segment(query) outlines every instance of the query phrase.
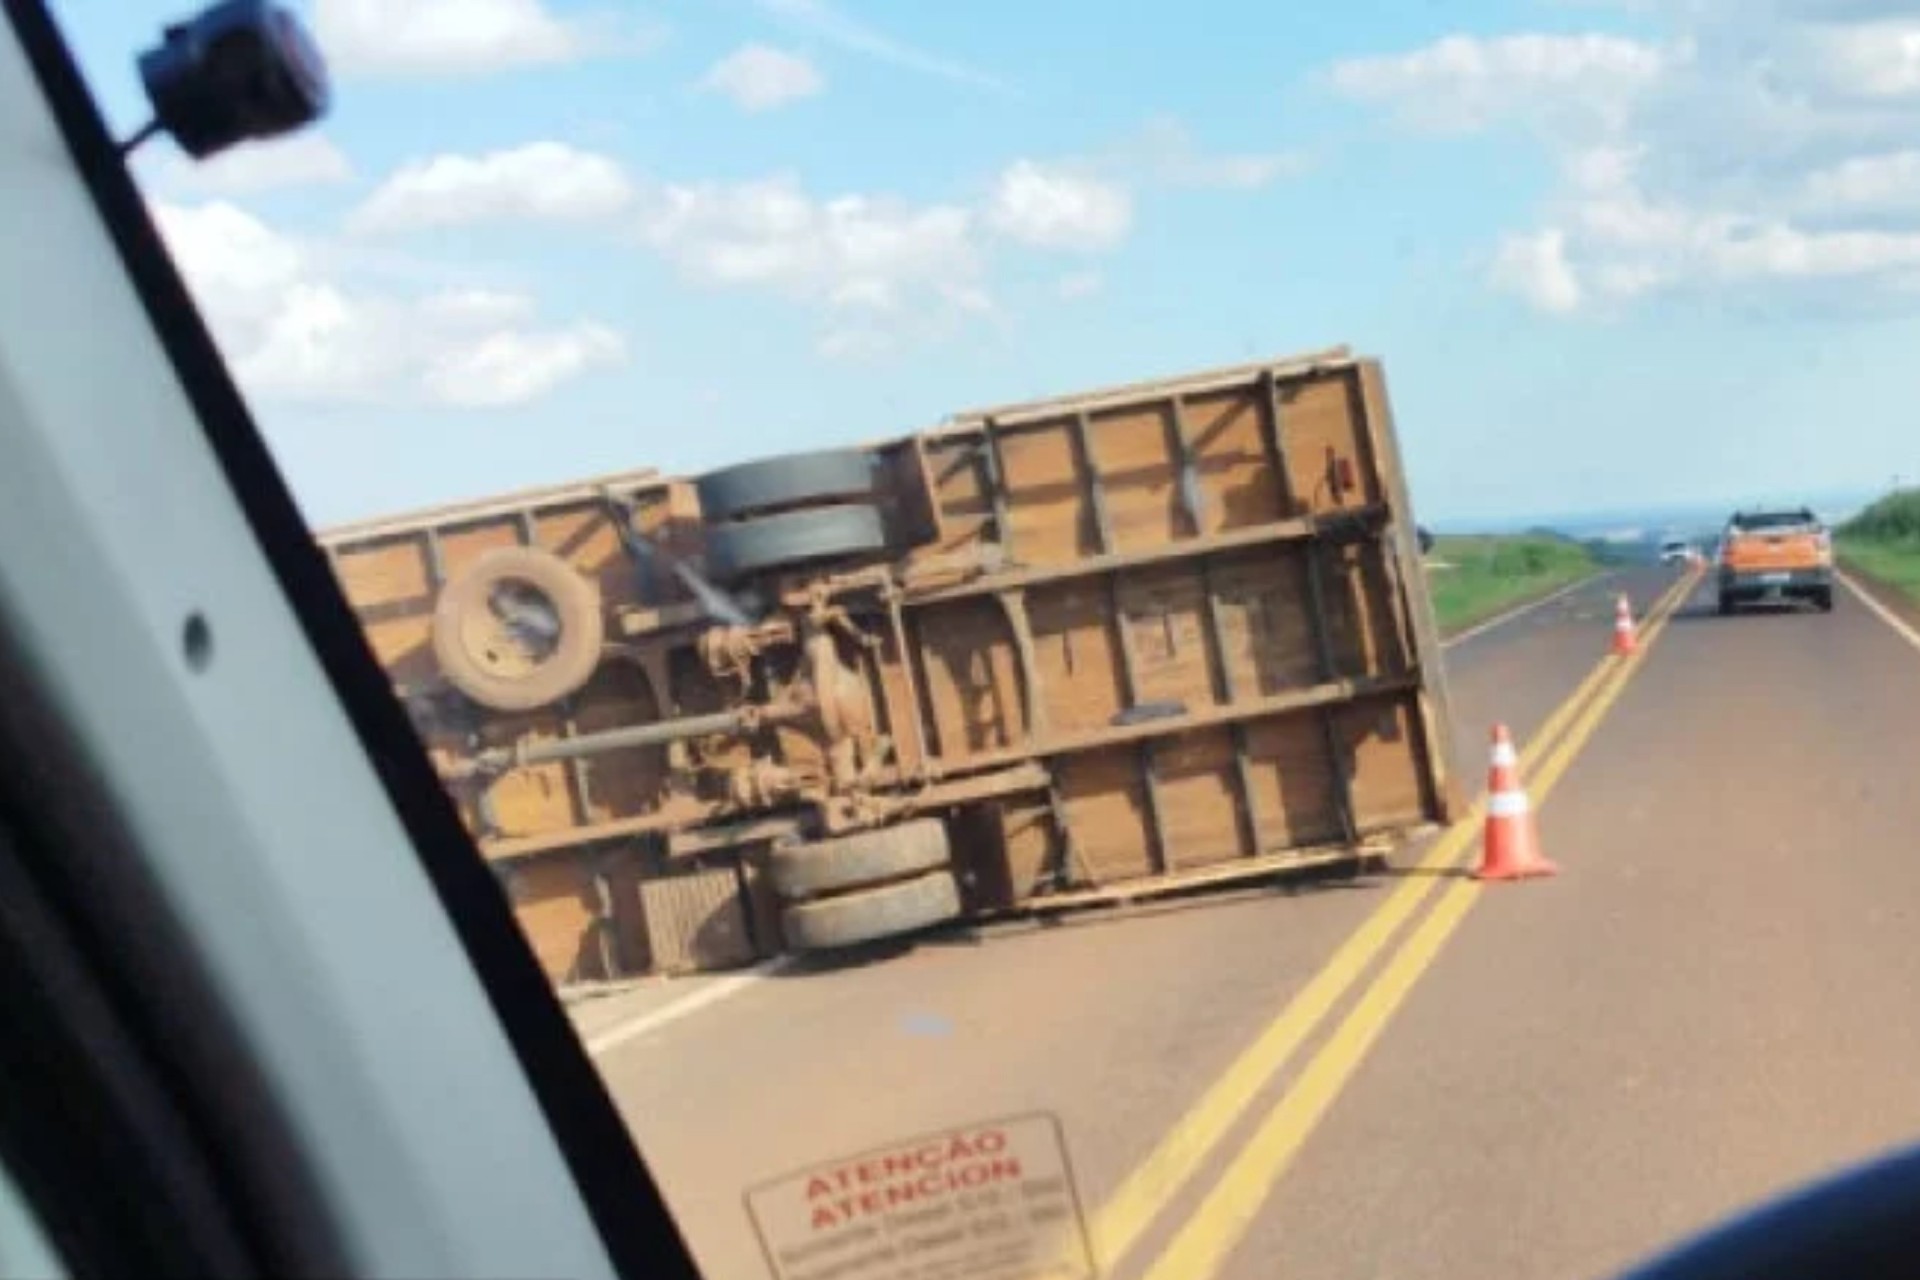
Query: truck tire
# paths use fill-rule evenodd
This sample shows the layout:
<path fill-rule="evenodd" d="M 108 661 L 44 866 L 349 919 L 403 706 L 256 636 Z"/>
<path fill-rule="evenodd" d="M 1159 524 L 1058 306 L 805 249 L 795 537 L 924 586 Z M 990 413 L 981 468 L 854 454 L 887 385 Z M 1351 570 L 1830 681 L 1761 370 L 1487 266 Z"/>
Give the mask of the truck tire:
<path fill-rule="evenodd" d="M 884 552 L 888 543 L 878 508 L 864 504 L 846 504 L 790 511 L 729 524 L 712 525 L 707 530 L 708 569 L 720 581 L 734 581 L 748 576 L 841 557 Z"/>
<path fill-rule="evenodd" d="M 1833 593 L 1830 587 L 1819 592 L 1814 598 L 1814 602 L 1818 610 L 1823 613 L 1831 613 L 1833 609 Z"/>
<path fill-rule="evenodd" d="M 863 450 L 827 450 L 763 459 L 712 472 L 695 481 L 704 520 L 722 522 L 809 503 L 840 502 L 868 497 L 876 485 L 874 456 Z"/>
<path fill-rule="evenodd" d="M 1735 607 L 1733 598 L 1723 593 L 1718 596 L 1717 603 L 1717 611 L 1720 616 L 1729 616 L 1734 613 Z"/>
<path fill-rule="evenodd" d="M 939 870 L 905 881 L 787 906 L 781 920 L 787 945 L 795 951 L 826 951 L 893 937 L 956 918 L 962 910 L 957 884 L 949 871 Z"/>
<path fill-rule="evenodd" d="M 579 690 L 592 676 L 602 656 L 604 620 L 598 588 L 553 553 L 534 547 L 507 547 L 485 552 L 442 590 L 433 615 L 430 641 L 442 674 L 451 685 L 479 705 L 497 711 L 524 711 L 551 704 Z"/>
<path fill-rule="evenodd" d="M 948 865 L 952 854 L 944 822 L 929 817 L 879 829 L 860 831 L 812 842 L 774 846 L 769 853 L 768 868 L 775 890 L 784 899 L 802 899 L 818 894 L 872 884 Z"/>

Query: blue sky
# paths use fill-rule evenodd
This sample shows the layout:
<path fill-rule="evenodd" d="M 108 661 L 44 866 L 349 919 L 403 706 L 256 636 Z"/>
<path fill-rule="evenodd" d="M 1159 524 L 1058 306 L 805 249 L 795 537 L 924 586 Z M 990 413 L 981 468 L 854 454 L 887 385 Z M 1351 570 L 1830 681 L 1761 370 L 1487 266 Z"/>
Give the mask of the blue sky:
<path fill-rule="evenodd" d="M 1912 420 L 1920 369 L 1920 5 L 1873 0 L 1542 0 L 1129 7 L 1098 4 L 915 6 L 871 0 L 717 0 L 643 6 L 532 0 L 316 0 L 303 7 L 335 69 L 336 109 L 318 132 L 192 167 L 154 142 L 135 170 L 310 518 L 318 524 L 637 465 L 689 472 L 748 456 L 895 434 L 971 406 L 1345 342 L 1384 359 L 1423 519 L 1456 525 L 1519 515 L 1865 490 L 1920 471 Z M 78 0 L 59 9 L 114 126 L 129 133 L 143 117 L 131 59 L 182 6 Z"/>

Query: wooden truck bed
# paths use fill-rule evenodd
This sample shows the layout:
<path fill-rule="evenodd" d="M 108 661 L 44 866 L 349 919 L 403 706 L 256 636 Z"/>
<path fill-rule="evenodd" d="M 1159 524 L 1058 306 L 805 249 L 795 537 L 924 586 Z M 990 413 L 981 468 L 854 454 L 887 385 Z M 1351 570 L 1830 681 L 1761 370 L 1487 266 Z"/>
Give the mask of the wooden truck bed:
<path fill-rule="evenodd" d="M 1336 351 L 962 414 L 932 430 L 880 443 L 888 526 L 901 549 L 883 572 L 895 587 L 893 617 L 875 613 L 870 683 L 891 751 L 875 786 L 894 805 L 948 819 L 969 914 L 1082 902 L 1242 878 L 1379 844 L 1449 815 L 1444 685 L 1381 368 Z M 697 637 L 717 624 L 662 562 L 634 553 L 622 524 L 699 569 L 707 536 L 691 483 L 638 472 L 330 531 L 320 537 L 378 655 L 443 770 L 485 750 L 726 709 L 729 696 L 694 656 Z M 481 850 L 500 871 L 537 953 L 557 981 L 746 962 L 781 947 L 762 862 L 766 842 L 801 829 L 792 805 L 721 806 L 680 784 L 671 752 L 650 747 L 527 766 L 453 788 Z M 439 680 L 429 636 L 438 590 L 488 547 L 547 547 L 600 587 L 614 657 L 561 705 L 511 714 L 480 709 Z M 820 755 L 804 730 L 778 730 L 780 760 L 805 771 Z"/>

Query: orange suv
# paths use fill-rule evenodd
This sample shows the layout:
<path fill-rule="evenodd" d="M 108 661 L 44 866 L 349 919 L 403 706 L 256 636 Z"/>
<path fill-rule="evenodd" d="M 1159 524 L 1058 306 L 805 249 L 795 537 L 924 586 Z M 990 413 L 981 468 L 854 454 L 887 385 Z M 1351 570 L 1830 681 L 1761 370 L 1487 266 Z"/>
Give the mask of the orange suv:
<path fill-rule="evenodd" d="M 1727 615 L 1742 603 L 1779 602 L 1796 599 L 1809 601 L 1823 612 L 1831 611 L 1833 596 L 1833 564 L 1830 532 L 1809 508 L 1736 512 L 1730 520 L 1722 540 L 1718 571 L 1719 611 Z"/>

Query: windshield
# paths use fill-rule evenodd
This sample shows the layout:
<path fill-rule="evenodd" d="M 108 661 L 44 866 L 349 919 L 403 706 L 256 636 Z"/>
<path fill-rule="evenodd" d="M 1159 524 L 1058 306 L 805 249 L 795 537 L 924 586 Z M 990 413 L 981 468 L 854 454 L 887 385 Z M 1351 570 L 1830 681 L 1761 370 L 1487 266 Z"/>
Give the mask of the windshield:
<path fill-rule="evenodd" d="M 1905 484 L 1920 196 L 1918 25 L 1887 7 L 1696 3 L 1251 8 L 1227 21 L 1167 8 L 942 9 L 804 0 L 637 7 L 520 0 L 305 5 L 337 86 L 320 127 L 195 162 L 160 139 L 130 157 L 153 219 L 254 411 L 370 649 L 708 1275 L 810 1280 L 1604 1274 L 1762 1194 L 1920 1133 L 1910 839 L 1920 815 L 1904 745 L 1920 706 L 1920 494 Z M 69 32 L 117 136 L 135 138 L 147 111 L 126 57 L 176 12 L 68 5 Z M 1825 527 L 1834 539 L 1736 538 Z"/>
<path fill-rule="evenodd" d="M 1773 532 L 1802 529 L 1819 524 L 1811 512 L 1804 511 L 1739 514 L 1731 522 L 1731 528 L 1736 532 L 1746 533 L 1759 532 Z"/>

